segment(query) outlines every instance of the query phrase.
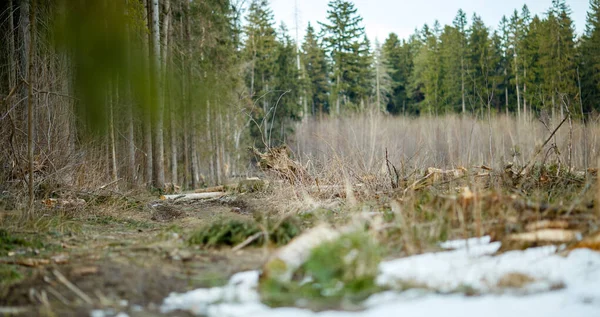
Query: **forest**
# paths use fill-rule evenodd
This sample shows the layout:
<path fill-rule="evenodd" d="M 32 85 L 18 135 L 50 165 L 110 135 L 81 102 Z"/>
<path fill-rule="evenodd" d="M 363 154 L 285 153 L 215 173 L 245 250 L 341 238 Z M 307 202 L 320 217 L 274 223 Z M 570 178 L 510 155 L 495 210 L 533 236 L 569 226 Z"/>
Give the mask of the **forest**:
<path fill-rule="evenodd" d="M 589 258 L 588 272 L 600 281 L 600 187 L 597 179 L 600 145 L 600 0 L 590 0 L 584 32 L 576 33 L 568 0 L 548 0 L 548 11 L 536 16 L 524 5 L 498 21 L 486 21 L 459 8 L 451 25 L 423 24 L 405 39 L 392 32 L 383 40 L 369 38 L 359 9 L 351 0 L 328 0 L 327 19 L 294 27 L 277 22 L 268 0 L 10 0 L 0 2 L 0 157 L 0 314 L 117 316 L 120 311 L 133 316 L 168 315 L 183 311 L 194 315 L 223 316 L 234 303 L 244 308 L 228 315 L 277 314 L 280 306 L 306 310 L 306 317 L 325 311 L 360 312 L 365 316 L 392 316 L 399 306 L 367 303 L 381 294 L 420 290 L 444 304 L 446 294 L 484 297 L 494 306 L 497 294 L 530 294 L 521 304 L 530 307 L 547 305 L 534 300 L 536 295 L 569 296 L 579 303 L 530 312 L 533 316 L 595 315 L 600 298 L 589 279 L 560 271 Z M 452 263 L 466 271 L 452 280 L 437 280 L 423 271 L 410 271 L 421 255 L 441 255 L 439 267 Z M 513 266 L 490 272 L 462 259 L 470 255 L 482 265 L 513 252 L 522 252 Z M 521 268 L 533 266 L 528 251 L 545 248 L 553 275 Z M 184 293 L 195 289 L 222 292 L 222 297 L 200 296 Z M 415 305 L 413 314 L 435 314 L 430 305 Z M 294 37 L 289 29 L 304 28 L 304 38 Z M 481 278 L 477 281 L 468 280 L 469 272 Z"/>

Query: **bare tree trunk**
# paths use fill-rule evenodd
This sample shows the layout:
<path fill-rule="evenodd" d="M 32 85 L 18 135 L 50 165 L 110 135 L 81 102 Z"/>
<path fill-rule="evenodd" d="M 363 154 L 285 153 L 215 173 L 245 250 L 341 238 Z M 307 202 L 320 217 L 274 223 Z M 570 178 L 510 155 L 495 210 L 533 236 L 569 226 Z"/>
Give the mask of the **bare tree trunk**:
<path fill-rule="evenodd" d="M 26 8 L 29 14 L 28 18 L 29 24 L 28 26 L 24 26 L 23 28 L 28 27 L 29 35 L 29 41 L 25 42 L 24 51 L 26 48 L 28 53 L 27 64 L 28 95 L 27 98 L 27 118 L 28 126 L 27 140 L 29 172 L 28 190 L 29 194 L 29 205 L 27 218 L 32 218 L 34 211 L 34 166 L 33 161 L 34 157 L 33 138 L 34 129 L 33 110 L 33 60 L 35 45 L 35 0 L 31 0 L 31 8 L 29 8 L 29 1 L 23 0 L 22 5 L 23 10 Z M 25 29 L 23 34 L 27 33 Z"/>
<path fill-rule="evenodd" d="M 9 0 L 8 8 L 9 18 L 8 16 L 9 32 L 8 37 L 9 41 L 8 45 L 9 71 L 9 91 L 13 89 L 17 85 L 16 66 L 16 62 L 14 54 L 15 54 L 15 45 L 14 22 L 14 17 L 13 10 L 14 12 L 13 0 Z"/>
<path fill-rule="evenodd" d="M 524 83 L 523 92 L 523 109 L 524 119 L 527 123 L 528 119 L 527 100 L 527 86 L 526 82 L 527 76 L 527 68 L 528 67 L 524 66 L 524 70 L 523 79 Z"/>
<path fill-rule="evenodd" d="M 186 90 L 187 100 L 186 105 L 190 122 L 190 127 L 191 131 L 190 136 L 190 140 L 188 140 L 189 150 L 188 150 L 187 145 L 185 151 L 191 151 L 188 158 L 192 162 L 186 162 L 186 166 L 191 167 L 191 176 L 192 188 L 197 188 L 199 180 L 197 153 L 197 136 L 196 138 L 197 130 L 195 113 L 191 112 L 192 94 L 192 78 L 191 63 L 192 59 L 191 56 L 192 52 L 191 27 L 191 18 L 190 1 L 185 1 L 185 27 L 186 47 L 187 55 L 185 60 L 187 69 L 187 78 L 186 82 L 187 92 Z M 183 134 L 187 134 L 187 130 L 186 132 Z"/>
<path fill-rule="evenodd" d="M 382 111 L 381 98 L 380 94 L 381 96 L 380 75 L 380 65 L 381 61 L 379 59 L 382 57 L 380 56 L 379 55 L 378 60 L 376 66 L 376 100 L 378 111 Z"/>
<path fill-rule="evenodd" d="M 520 121 L 521 118 L 521 100 L 519 82 L 519 78 L 518 73 L 519 75 L 518 64 L 518 60 L 516 52 L 514 55 L 515 75 L 515 82 L 517 97 L 517 106 L 518 114 L 517 116 Z"/>
<path fill-rule="evenodd" d="M 133 104 L 131 98 L 131 85 L 129 81 L 127 81 L 125 94 L 125 120 L 127 125 L 126 136 L 126 147 L 127 157 L 126 176 L 129 183 L 132 184 L 136 183 L 137 176 L 135 166 L 135 147 L 133 113 Z M 127 23 L 127 29 L 125 30 L 126 42 L 129 43 L 130 39 L 131 26 Z M 131 59 L 130 48 L 128 48 L 127 57 L 128 65 L 131 64 Z M 130 75 L 131 69 L 127 65 L 127 71 Z"/>
<path fill-rule="evenodd" d="M 167 73 L 167 66 L 170 61 L 169 45 L 171 40 L 170 30 L 171 32 L 171 0 L 163 0 L 163 9 L 162 58 L 162 81 L 164 89 L 163 93 L 164 99 L 165 109 L 169 109 L 170 143 L 171 165 L 170 163 L 171 171 L 171 184 L 178 184 L 177 165 L 177 152 L 176 133 L 174 116 L 176 115 L 174 108 L 174 104 L 170 103 L 168 104 L 170 89 L 170 85 L 166 75 Z"/>
<path fill-rule="evenodd" d="M 117 163 L 116 154 L 116 143 L 114 129 L 114 107 L 118 100 L 118 86 L 113 81 L 108 93 L 109 93 L 108 99 L 109 103 L 109 128 L 111 155 L 111 173 L 112 179 L 115 183 L 118 179 Z"/>
<path fill-rule="evenodd" d="M 143 139 L 144 147 L 145 162 L 144 173 L 144 179 L 146 186 L 150 186 L 152 184 L 153 174 L 153 159 L 152 155 L 153 151 L 152 142 L 152 127 L 151 112 L 150 105 L 145 105 L 144 111 L 143 126 L 144 141 Z M 144 56 L 150 57 L 149 48 L 150 43 L 152 38 L 151 34 L 148 34 L 148 43 L 144 43 L 143 47 L 144 49 Z M 148 26 L 151 27 L 150 24 L 152 19 L 151 14 L 151 10 L 149 10 L 150 4 L 150 0 L 148 0 L 147 5 L 145 8 L 147 17 Z M 147 61 L 146 69 L 150 69 L 150 63 L 152 63 L 149 57 Z M 152 82 L 148 82 L 149 88 Z"/>
<path fill-rule="evenodd" d="M 152 51 L 151 68 L 152 72 L 151 77 L 153 81 L 152 90 L 152 94 L 155 99 L 156 106 L 153 123 L 153 165 L 154 169 L 153 174 L 153 185 L 157 188 L 164 188 L 165 181 L 164 166 L 164 114 L 164 110 L 162 94 L 161 57 L 160 42 L 160 25 L 159 0 L 152 0 L 152 4 L 150 8 L 152 15 L 152 26 L 151 30 L 152 40 Z"/>
<path fill-rule="evenodd" d="M 465 92 L 465 85 L 464 72 L 465 74 L 464 67 L 464 58 L 465 57 L 461 56 L 461 84 L 462 104 L 462 113 L 465 114 L 466 112 Z"/>
<path fill-rule="evenodd" d="M 336 86 L 337 84 L 336 99 L 336 115 L 339 116 L 340 112 L 340 77 L 338 73 L 337 79 Z"/>

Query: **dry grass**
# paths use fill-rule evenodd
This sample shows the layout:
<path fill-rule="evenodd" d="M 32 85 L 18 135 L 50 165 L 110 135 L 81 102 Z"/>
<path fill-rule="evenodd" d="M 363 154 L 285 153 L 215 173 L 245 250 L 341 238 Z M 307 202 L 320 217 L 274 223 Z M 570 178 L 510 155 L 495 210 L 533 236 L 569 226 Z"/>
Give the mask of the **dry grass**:
<path fill-rule="evenodd" d="M 485 165 L 499 170 L 510 162 L 517 166 L 525 165 L 560 122 L 560 118 L 521 122 L 515 118 L 502 115 L 492 118 L 491 122 L 478 120 L 470 117 L 453 116 L 409 118 L 368 114 L 337 118 L 326 118 L 322 120 L 308 120 L 298 125 L 292 149 L 303 164 L 308 166 L 311 173 L 319 175 L 323 179 L 339 178 L 345 175 L 365 181 L 370 177 L 378 177 L 387 173 L 385 154 L 387 149 L 390 162 L 394 164 L 405 177 L 413 171 L 434 167 L 445 169 Z M 600 126 L 595 122 L 585 125 L 573 121 L 571 129 L 567 121 L 550 141 L 537 160 L 549 164 L 558 164 L 578 170 L 584 170 L 595 165 L 597 153 L 600 148 Z M 549 149 L 555 144 L 560 154 Z"/>
<path fill-rule="evenodd" d="M 295 157 L 307 170 L 310 177 L 305 182 L 287 183 L 271 192 L 270 201 L 280 201 L 280 213 L 295 212 L 318 215 L 321 221 L 342 224 L 358 213 L 383 218 L 384 222 L 377 231 L 393 256 L 413 254 L 435 250 L 438 241 L 491 234 L 494 239 L 501 240 L 514 233 L 527 232 L 527 224 L 540 220 L 569 222 L 569 228 L 587 234 L 593 231 L 599 220 L 594 211 L 596 196 L 596 176 L 587 169 L 596 166 L 596 157 L 600 144 L 597 136 L 600 128 L 595 122 L 586 124 L 568 120 L 551 136 L 562 120 L 549 118 L 520 123 L 515 117 L 498 116 L 489 121 L 457 116 L 409 118 L 367 114 L 302 122 L 298 125 L 292 148 Z M 432 174 L 430 167 L 438 168 L 441 173 Z M 519 248 L 524 246 L 514 245 L 507 248 Z M 524 247 L 534 246 L 537 242 Z"/>

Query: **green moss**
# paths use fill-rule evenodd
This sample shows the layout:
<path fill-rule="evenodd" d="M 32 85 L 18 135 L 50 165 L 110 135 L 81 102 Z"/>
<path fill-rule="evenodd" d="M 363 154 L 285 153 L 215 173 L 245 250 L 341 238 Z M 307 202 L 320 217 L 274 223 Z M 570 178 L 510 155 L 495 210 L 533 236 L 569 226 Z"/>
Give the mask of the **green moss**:
<path fill-rule="evenodd" d="M 383 290 L 374 282 L 378 272 L 378 266 L 382 257 L 382 250 L 375 240 L 365 232 L 357 232 L 344 235 L 335 241 L 324 243 L 315 249 L 307 261 L 295 272 L 291 282 L 283 282 L 274 278 L 265 278 L 260 285 L 261 299 L 267 304 L 273 306 L 302 306 L 317 310 L 354 307 L 372 294 Z"/>

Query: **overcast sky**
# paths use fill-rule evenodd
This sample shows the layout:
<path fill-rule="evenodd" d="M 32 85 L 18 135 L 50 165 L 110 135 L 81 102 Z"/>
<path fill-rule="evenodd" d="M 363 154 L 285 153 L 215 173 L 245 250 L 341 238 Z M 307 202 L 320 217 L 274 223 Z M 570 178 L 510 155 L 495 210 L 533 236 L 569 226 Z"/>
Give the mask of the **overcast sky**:
<path fill-rule="evenodd" d="M 382 43 L 390 32 L 395 32 L 402 38 L 406 38 L 414 32 L 415 28 L 420 28 L 426 23 L 430 25 L 437 19 L 442 25 L 451 24 L 457 12 L 461 8 L 466 11 L 470 24 L 473 13 L 477 13 L 481 17 L 488 27 L 496 28 L 503 15 L 510 16 L 515 9 L 521 10 L 523 5 L 527 4 L 532 14 L 543 16 L 551 5 L 551 0 L 411 0 L 353 0 L 363 20 L 366 31 L 371 40 L 378 38 Z M 295 37 L 295 5 L 297 2 L 300 30 L 299 35 L 302 40 L 308 21 L 316 27 L 318 21 L 325 22 L 328 0 L 270 0 L 278 26 L 282 20 L 287 26 L 292 36 Z M 589 0 L 569 0 L 565 2 L 570 6 L 577 34 L 581 34 L 584 30 L 586 14 L 589 6 Z"/>

